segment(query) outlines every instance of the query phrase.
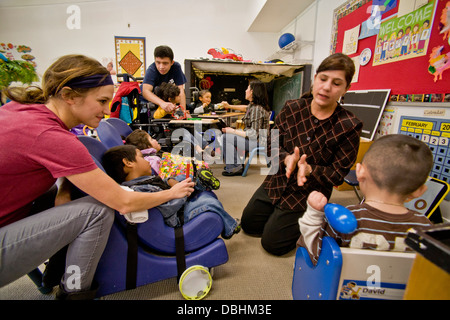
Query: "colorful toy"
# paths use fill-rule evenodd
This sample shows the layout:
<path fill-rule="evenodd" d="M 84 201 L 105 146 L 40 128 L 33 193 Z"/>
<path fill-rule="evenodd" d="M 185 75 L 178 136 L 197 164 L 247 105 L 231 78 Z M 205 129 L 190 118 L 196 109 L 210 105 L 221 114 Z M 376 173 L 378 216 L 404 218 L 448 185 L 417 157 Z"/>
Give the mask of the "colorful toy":
<path fill-rule="evenodd" d="M 355 217 L 351 211 L 341 205 L 337 204 L 330 203 L 325 205 L 324 209 L 325 215 L 331 227 L 337 231 L 341 233 L 347 234 L 351 233 L 355 231 L 357 227 L 357 221 Z"/>
<path fill-rule="evenodd" d="M 213 56 L 213 58 L 222 59 L 228 59 L 236 61 L 243 61 L 243 60 L 242 56 L 232 53 L 230 53 L 229 49 L 227 49 L 224 51 L 228 53 L 224 53 L 222 49 L 216 48 L 210 48 L 207 53 Z"/>
<path fill-rule="evenodd" d="M 176 119 L 177 120 L 183 120 L 187 118 L 187 115 L 185 111 L 179 106 L 178 106 L 172 114 L 172 117 Z"/>
<path fill-rule="evenodd" d="M 0 59 L 6 62 L 10 61 L 8 60 L 10 59 L 7 59 L 1 52 L 0 54 Z"/>
<path fill-rule="evenodd" d="M 430 54 L 429 65 L 430 63 L 428 70 L 430 74 L 434 75 L 434 82 L 437 82 L 438 80 L 442 80 L 442 75 L 445 70 L 450 69 L 450 52 L 445 53 L 447 54 L 442 54 L 442 52 L 444 48 L 444 46 L 439 46 L 432 49 L 432 53 Z"/>

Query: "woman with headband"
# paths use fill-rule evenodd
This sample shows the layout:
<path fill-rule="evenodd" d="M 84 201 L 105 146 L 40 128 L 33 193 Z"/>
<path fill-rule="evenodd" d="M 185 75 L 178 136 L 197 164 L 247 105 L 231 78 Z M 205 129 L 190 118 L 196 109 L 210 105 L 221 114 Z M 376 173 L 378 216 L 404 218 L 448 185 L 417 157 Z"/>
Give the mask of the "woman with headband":
<path fill-rule="evenodd" d="M 81 55 L 68 55 L 60 58 L 49 67 L 42 78 L 42 88 L 11 88 L 5 93 L 13 101 L 0 108 L 0 288 L 26 274 L 57 253 L 67 249 L 65 256 L 65 265 L 68 271 L 58 277 L 59 289 L 56 297 L 64 299 L 86 299 L 95 297 L 96 289 L 93 280 L 97 265 L 105 247 L 114 218 L 114 209 L 124 214 L 151 208 L 172 199 L 188 196 L 193 190 L 193 183 L 188 179 L 170 189 L 155 193 L 134 193 L 123 190 L 116 182 L 97 167 L 87 149 L 69 130 L 80 123 L 96 128 L 104 116 L 110 114 L 109 106 L 114 90 L 113 82 L 109 73 L 98 61 Z M 71 183 L 89 196 L 75 200 L 70 199 L 70 187 Z M 79 270 L 79 281 L 72 281 L 73 270 Z M 43 283 L 49 286 L 56 285 L 49 269 L 49 283 Z"/>

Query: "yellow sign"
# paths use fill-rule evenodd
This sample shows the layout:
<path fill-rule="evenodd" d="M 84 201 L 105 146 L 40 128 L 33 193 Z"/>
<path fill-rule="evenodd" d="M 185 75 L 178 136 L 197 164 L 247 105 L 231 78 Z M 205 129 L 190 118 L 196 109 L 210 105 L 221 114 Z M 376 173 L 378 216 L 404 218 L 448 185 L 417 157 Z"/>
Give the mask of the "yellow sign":
<path fill-rule="evenodd" d="M 402 122 L 402 126 L 412 128 L 427 130 L 433 130 L 434 123 L 433 122 L 421 121 L 404 119 Z"/>
<path fill-rule="evenodd" d="M 441 126 L 440 131 L 446 132 L 450 132 L 450 123 L 441 123 Z"/>

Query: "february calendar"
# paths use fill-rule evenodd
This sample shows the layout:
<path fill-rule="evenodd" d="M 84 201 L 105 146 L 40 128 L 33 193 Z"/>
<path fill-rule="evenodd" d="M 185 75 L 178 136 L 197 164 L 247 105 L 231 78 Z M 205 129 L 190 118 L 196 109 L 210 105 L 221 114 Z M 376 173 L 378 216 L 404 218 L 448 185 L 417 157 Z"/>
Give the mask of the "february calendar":
<path fill-rule="evenodd" d="M 412 136 L 422 141 L 428 145 L 434 156 L 434 165 L 430 176 L 444 181 L 450 184 L 450 119 L 425 118 L 402 116 L 400 120 L 399 131 L 398 133 Z"/>

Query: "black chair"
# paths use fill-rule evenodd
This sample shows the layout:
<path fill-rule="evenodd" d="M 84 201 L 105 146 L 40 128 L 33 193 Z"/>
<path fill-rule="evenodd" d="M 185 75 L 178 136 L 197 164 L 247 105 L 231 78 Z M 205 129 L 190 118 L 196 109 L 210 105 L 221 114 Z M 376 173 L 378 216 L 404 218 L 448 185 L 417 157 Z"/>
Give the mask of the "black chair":
<path fill-rule="evenodd" d="M 364 199 L 359 192 L 358 188 L 359 186 L 359 182 L 357 179 L 356 174 L 356 170 L 350 170 L 350 171 L 345 178 L 344 176 L 344 180 L 348 185 L 352 186 L 355 193 L 358 198 L 360 203 L 363 202 Z"/>

